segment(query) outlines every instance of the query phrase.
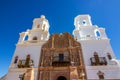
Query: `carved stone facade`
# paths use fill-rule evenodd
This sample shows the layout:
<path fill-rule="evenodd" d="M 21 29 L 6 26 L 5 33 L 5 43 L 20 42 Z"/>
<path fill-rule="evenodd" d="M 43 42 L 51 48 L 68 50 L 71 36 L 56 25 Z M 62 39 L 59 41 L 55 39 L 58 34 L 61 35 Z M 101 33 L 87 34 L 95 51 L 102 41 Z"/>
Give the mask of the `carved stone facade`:
<path fill-rule="evenodd" d="M 67 80 L 77 79 L 80 78 L 80 77 L 83 78 L 83 76 L 81 77 L 80 74 L 81 72 L 85 74 L 85 68 L 83 58 L 82 51 L 80 43 L 79 43 L 68 33 L 64 33 L 62 34 L 53 34 L 47 42 L 43 45 L 41 50 L 42 50 L 40 61 L 38 76 L 38 80 L 60 80 L 59 78 L 60 76 L 66 79 Z M 86 79 L 85 75 L 84 78 Z"/>

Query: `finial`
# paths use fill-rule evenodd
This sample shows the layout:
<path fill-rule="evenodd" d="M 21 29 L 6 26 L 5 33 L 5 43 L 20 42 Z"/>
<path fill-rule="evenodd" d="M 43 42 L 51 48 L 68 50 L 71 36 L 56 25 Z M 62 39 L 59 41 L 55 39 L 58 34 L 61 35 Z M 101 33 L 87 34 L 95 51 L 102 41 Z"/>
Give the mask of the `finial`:
<path fill-rule="evenodd" d="M 45 19 L 45 16 L 43 15 L 40 16 L 42 17 L 40 18 Z"/>

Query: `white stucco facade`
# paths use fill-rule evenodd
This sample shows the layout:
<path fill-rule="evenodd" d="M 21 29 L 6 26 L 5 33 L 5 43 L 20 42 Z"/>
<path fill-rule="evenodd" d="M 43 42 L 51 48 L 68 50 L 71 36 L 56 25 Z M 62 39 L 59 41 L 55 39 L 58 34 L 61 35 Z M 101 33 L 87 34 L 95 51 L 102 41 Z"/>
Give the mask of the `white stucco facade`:
<path fill-rule="evenodd" d="M 73 35 L 76 40 L 81 44 L 82 48 L 83 57 L 86 71 L 87 77 L 88 80 L 97 80 L 99 79 L 98 75 L 99 73 L 97 72 L 102 71 L 100 72 L 104 73 L 104 78 L 107 80 L 120 80 L 120 75 L 119 77 L 120 71 L 120 64 L 118 60 L 116 60 L 114 53 L 110 44 L 110 40 L 107 36 L 104 28 L 99 27 L 96 25 L 92 25 L 91 17 L 88 15 L 79 15 L 75 18 L 74 22 L 75 28 L 73 31 Z M 30 73 L 34 75 L 34 79 L 32 77 L 31 80 L 32 80 L 37 80 L 37 75 L 38 71 L 39 61 L 41 56 L 42 46 L 48 40 L 50 35 L 49 32 L 49 28 L 50 28 L 48 20 L 43 15 L 39 18 L 35 18 L 33 21 L 32 29 L 25 31 L 27 32 L 22 32 L 20 33 L 20 37 L 17 44 L 16 43 L 16 48 L 10 65 L 9 70 L 6 76 L 0 80 L 20 80 L 20 75 L 25 73 L 27 70 L 27 69 L 31 68 L 34 70 Z M 19 61 L 21 60 L 23 65 L 27 63 L 23 62 L 26 60 L 26 56 L 27 56 L 30 55 L 31 64 L 29 68 L 18 68 Z M 100 59 L 99 61 L 101 62 L 105 60 L 106 61 L 105 65 L 92 65 L 91 62 L 93 57 L 93 62 L 94 64 L 94 56 L 97 54 L 97 57 L 98 55 Z M 108 54 L 111 56 L 111 59 L 109 59 Z M 15 59 L 17 59 L 17 62 L 15 62 Z"/>
<path fill-rule="evenodd" d="M 80 41 L 81 47 L 82 45 L 82 49 L 84 60 L 84 61 L 86 68 L 87 76 L 88 80 L 92 80 L 95 79 L 93 80 L 99 79 L 98 75 L 98 71 L 102 71 L 104 74 L 105 79 L 111 80 L 112 79 L 117 79 L 119 80 L 120 78 L 119 73 L 120 75 L 120 65 L 118 61 L 115 56 L 110 44 L 110 40 L 111 39 L 107 38 L 106 32 L 105 34 L 105 29 L 103 28 L 99 28 L 98 26 L 94 25 L 92 25 L 91 19 L 89 15 L 77 15 L 79 16 L 75 17 L 75 23 L 74 21 L 75 28 L 73 32 L 73 34 L 75 38 L 79 43 Z M 98 56 L 101 57 L 105 57 L 106 61 L 107 61 L 107 65 L 99 65 L 95 66 L 93 65 L 92 67 L 90 60 L 90 58 L 94 57 L 94 52 L 97 52 Z M 108 55 L 108 53 L 111 55 L 112 59 L 109 59 L 107 55 Z"/>
<path fill-rule="evenodd" d="M 41 48 L 44 43 L 49 39 L 49 24 L 47 20 L 46 21 L 45 16 L 42 15 L 40 18 L 37 18 L 33 20 L 33 25 L 31 30 L 27 30 L 26 32 L 22 32 L 20 33 L 20 37 L 17 44 L 16 43 L 16 48 L 11 62 L 8 73 L 7 72 L 6 79 L 4 80 L 20 80 L 19 76 L 25 73 L 29 68 L 18 68 L 19 60 L 25 61 L 26 60 L 26 56 L 29 55 L 30 55 L 30 58 L 33 62 L 31 67 L 30 68 L 34 69 L 34 80 L 36 80 L 37 77 L 38 67 L 41 54 Z M 17 63 L 14 63 L 16 55 L 18 58 Z M 24 63 L 25 65 L 25 62 Z"/>

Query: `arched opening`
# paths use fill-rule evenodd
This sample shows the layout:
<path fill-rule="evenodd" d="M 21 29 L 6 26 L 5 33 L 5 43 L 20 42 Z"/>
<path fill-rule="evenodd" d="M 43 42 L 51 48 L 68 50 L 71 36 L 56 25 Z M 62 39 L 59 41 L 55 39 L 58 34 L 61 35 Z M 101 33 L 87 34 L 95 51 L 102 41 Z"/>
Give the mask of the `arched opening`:
<path fill-rule="evenodd" d="M 40 24 L 39 25 L 38 23 L 37 28 L 40 28 Z"/>
<path fill-rule="evenodd" d="M 29 65 L 30 61 L 30 55 L 29 54 L 26 56 L 25 67 L 30 67 L 30 63 Z"/>
<path fill-rule="evenodd" d="M 59 80 L 67 80 L 64 76 L 60 76 L 56 79 Z"/>
<path fill-rule="evenodd" d="M 100 33 L 97 29 L 97 31 L 95 31 L 96 37 L 100 37 Z"/>
<path fill-rule="evenodd" d="M 85 27 L 87 24 L 86 19 L 85 21 L 84 19 L 82 23 Z"/>
<path fill-rule="evenodd" d="M 24 39 L 26 42 L 28 39 L 28 35 L 26 35 Z"/>
<path fill-rule="evenodd" d="M 97 40 L 100 40 L 101 38 L 101 34 L 99 30 L 97 28 L 94 32 Z"/>
<path fill-rule="evenodd" d="M 36 35 L 34 38 L 33 36 L 33 40 L 37 40 L 37 39 Z"/>

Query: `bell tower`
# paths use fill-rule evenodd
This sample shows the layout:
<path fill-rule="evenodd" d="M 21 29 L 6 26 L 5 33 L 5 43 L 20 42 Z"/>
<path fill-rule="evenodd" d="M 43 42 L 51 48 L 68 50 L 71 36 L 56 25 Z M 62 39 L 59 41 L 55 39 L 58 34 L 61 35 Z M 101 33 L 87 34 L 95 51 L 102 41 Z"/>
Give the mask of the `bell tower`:
<path fill-rule="evenodd" d="M 104 28 L 102 28 L 92 24 L 91 17 L 88 15 L 78 15 L 74 20 L 75 29 L 73 31 L 73 37 L 71 34 L 67 33 L 57 34 L 53 34 L 50 38 L 49 35 L 49 23 L 47 19 L 42 14 L 40 18 L 35 18 L 33 21 L 32 29 L 28 29 L 27 31 L 23 32 L 20 33 L 20 36 L 17 45 L 16 43 L 16 47 L 9 69 L 7 75 L 1 80 L 120 80 L 120 75 L 119 77 L 120 71 L 120 64 L 118 60 L 116 58 L 110 44 L 110 40 L 107 36 Z"/>
<path fill-rule="evenodd" d="M 75 27 L 79 27 L 86 26 L 91 26 L 92 25 L 91 18 L 89 15 L 80 15 L 75 18 L 75 22 L 74 23 Z"/>
<path fill-rule="evenodd" d="M 114 80 L 118 77 L 117 75 L 111 76 L 109 76 L 115 74 L 117 67 L 117 65 L 119 65 L 118 61 L 117 61 L 113 51 L 110 44 L 110 39 L 108 38 L 107 37 L 105 30 L 105 28 L 99 27 L 97 25 L 93 25 L 91 21 L 91 17 L 88 15 L 77 15 L 79 16 L 75 17 L 74 21 L 75 29 L 73 31 L 74 38 L 80 43 L 81 43 L 81 44 L 83 55 L 84 62 L 87 75 L 87 79 L 90 80 L 96 80 L 101 79 L 99 80 L 103 79 L 107 80 L 108 79 L 114 79 Z M 111 66 L 115 66 L 114 69 L 110 67 L 113 67 Z M 110 73 L 111 71 L 112 69 L 112 74 Z"/>
<path fill-rule="evenodd" d="M 42 16 L 39 18 L 35 18 L 33 21 L 32 29 L 28 29 L 27 31 L 23 32 L 20 33 L 20 36 L 17 45 L 16 43 L 16 47 L 13 58 L 12 59 L 8 74 L 7 75 L 7 80 L 14 80 L 12 79 L 21 80 L 18 78 L 24 78 L 24 80 L 33 80 L 34 77 L 34 80 L 36 80 L 37 72 L 38 71 L 33 69 L 36 69 L 39 65 L 39 59 L 41 55 L 41 48 L 44 43 L 49 39 L 49 23 L 47 19 L 46 19 L 44 15 L 40 15 Z M 17 70 L 17 74 L 16 72 Z M 29 75 L 29 79 L 28 77 Z"/>
<path fill-rule="evenodd" d="M 89 15 L 79 15 L 76 17 L 75 18 L 74 22 L 75 28 L 73 32 L 73 36 L 74 34 L 75 39 L 80 40 L 92 40 L 95 39 L 93 40 L 100 39 L 107 39 L 106 32 L 105 34 L 105 29 L 103 28 L 98 28 L 98 26 L 94 25 L 92 25 L 91 18 Z"/>
<path fill-rule="evenodd" d="M 44 15 L 40 15 L 42 16 L 39 18 L 35 18 L 33 21 L 33 25 L 31 30 L 29 30 L 29 29 L 25 32 L 20 33 L 20 36 L 18 44 L 20 44 L 24 42 L 24 41 L 33 42 L 37 42 L 35 41 L 39 42 L 43 42 L 48 40 L 50 34 L 49 33 L 49 23 L 47 19 L 46 19 Z"/>

